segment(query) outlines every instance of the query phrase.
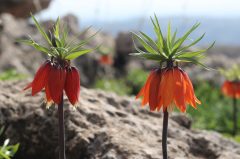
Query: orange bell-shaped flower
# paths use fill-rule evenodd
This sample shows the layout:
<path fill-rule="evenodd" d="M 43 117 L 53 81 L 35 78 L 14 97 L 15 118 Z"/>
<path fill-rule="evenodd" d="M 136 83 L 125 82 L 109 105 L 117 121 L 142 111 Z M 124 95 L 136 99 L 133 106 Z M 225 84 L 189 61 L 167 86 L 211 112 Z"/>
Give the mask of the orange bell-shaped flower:
<path fill-rule="evenodd" d="M 137 98 L 138 98 L 143 95 L 142 104 L 143 105 L 149 103 L 150 109 L 151 111 L 158 110 L 158 112 L 161 108 L 165 111 L 166 109 L 170 111 L 176 106 L 181 112 L 185 112 L 186 110 L 186 105 L 189 104 L 193 107 L 197 109 L 196 103 L 201 104 L 201 102 L 196 98 L 192 84 L 187 74 L 182 70 L 178 67 L 172 67 L 174 68 L 157 69 L 153 70 L 150 74 L 147 80 L 147 81 L 141 90 L 136 97 Z"/>
<path fill-rule="evenodd" d="M 80 85 L 80 77 L 78 71 L 75 67 L 72 67 L 68 69 L 67 72 L 65 87 L 64 88 L 67 96 L 71 104 L 74 106 L 79 102 Z"/>
<path fill-rule="evenodd" d="M 221 89 L 224 95 L 225 94 L 227 96 L 234 98 L 240 98 L 240 81 L 228 81 L 228 80 L 224 82 L 221 88 Z"/>
<path fill-rule="evenodd" d="M 34 78 L 34 79 L 24 90 L 31 88 L 32 88 L 32 95 L 34 95 L 41 91 L 41 90 L 45 88 L 46 97 L 46 101 L 49 106 L 53 103 L 60 104 L 62 101 L 62 97 L 64 89 L 71 104 L 74 106 L 79 102 L 80 86 L 80 77 L 78 71 L 75 67 L 71 67 L 68 63 L 60 65 L 59 63 L 54 62 L 47 60 L 38 70 Z"/>
<path fill-rule="evenodd" d="M 99 60 L 100 63 L 104 65 L 112 65 L 113 63 L 112 57 L 109 55 L 101 55 L 101 56 Z"/>

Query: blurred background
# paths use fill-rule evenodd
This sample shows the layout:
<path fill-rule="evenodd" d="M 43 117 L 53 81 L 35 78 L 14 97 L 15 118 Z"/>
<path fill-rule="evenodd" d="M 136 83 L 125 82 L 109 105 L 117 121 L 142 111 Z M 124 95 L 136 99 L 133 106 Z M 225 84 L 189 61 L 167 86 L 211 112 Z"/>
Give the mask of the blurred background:
<path fill-rule="evenodd" d="M 0 80 L 15 80 L 31 78 L 36 70 L 46 57 L 32 48 L 28 46 L 16 42 L 17 39 L 23 39 L 30 35 L 37 41 L 41 43 L 43 39 L 39 34 L 33 24 L 29 16 L 31 11 L 37 18 L 46 30 L 50 29 L 59 15 L 63 23 L 67 24 L 70 30 L 70 36 L 80 40 L 89 37 L 99 30 L 101 30 L 95 37 L 86 47 L 92 48 L 102 44 L 99 49 L 74 61 L 81 74 L 81 82 L 82 86 L 90 88 L 96 88 L 117 93 L 124 96 L 134 96 L 140 89 L 143 85 L 147 77 L 149 71 L 154 67 L 158 67 L 156 63 L 131 57 L 128 54 L 135 51 L 133 45 L 131 31 L 135 32 L 142 31 L 154 38 L 153 29 L 150 19 L 156 13 L 165 35 L 168 22 L 171 22 L 173 28 L 178 28 L 178 38 L 188 29 L 197 22 L 201 23 L 200 27 L 192 34 L 188 40 L 189 43 L 206 32 L 206 34 L 202 41 L 198 43 L 196 47 L 201 48 L 205 48 L 215 41 L 215 46 L 207 52 L 207 58 L 203 61 L 206 65 L 215 69 L 222 68 L 227 68 L 240 62 L 240 42 L 239 38 L 240 34 L 240 1 L 232 0 L 155 0 L 113 0 L 91 0 L 85 1 L 70 0 L 0 0 Z M 208 71 L 198 66 L 184 64 L 182 66 L 190 76 L 194 84 L 196 95 L 203 102 L 196 111 L 189 107 L 187 115 L 192 118 L 194 128 L 201 129 L 207 129 L 217 131 L 229 137 L 232 131 L 232 109 L 231 104 L 232 100 L 222 95 L 220 87 L 224 79 L 217 71 Z M 240 137 L 236 136 L 234 139 L 240 142 Z"/>
<path fill-rule="evenodd" d="M 233 0 L 214 0 L 210 1 L 206 0 L 199 0 L 195 1 L 187 0 L 171 0 L 167 1 L 161 0 L 130 0 L 132 1 L 124 0 L 120 1 L 102 0 L 96 0 L 82 1 L 70 0 L 66 1 L 62 0 L 53 0 L 49 7 L 49 8 L 38 14 L 43 19 L 56 18 L 70 13 L 74 14 L 77 18 L 81 27 L 84 27 L 92 25 L 96 28 L 102 28 L 102 30 L 115 36 L 122 31 L 136 31 L 141 30 L 153 36 L 153 33 L 149 17 L 155 13 L 161 19 L 160 23 L 164 29 L 169 21 L 176 27 L 178 28 L 180 34 L 182 33 L 196 22 L 201 22 L 201 28 L 197 30 L 193 36 L 193 38 L 205 32 L 208 34 L 200 43 L 201 45 L 208 44 L 211 42 L 216 40 L 218 45 L 237 45 L 240 43 L 237 38 L 239 34 L 235 34 L 238 30 L 240 24 L 239 20 L 240 16 L 239 7 L 240 2 Z"/>

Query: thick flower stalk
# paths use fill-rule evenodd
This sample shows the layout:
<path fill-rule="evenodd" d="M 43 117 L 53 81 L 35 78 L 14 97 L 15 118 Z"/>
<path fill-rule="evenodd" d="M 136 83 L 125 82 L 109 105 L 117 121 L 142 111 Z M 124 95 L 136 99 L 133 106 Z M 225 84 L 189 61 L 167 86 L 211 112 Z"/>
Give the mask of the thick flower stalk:
<path fill-rule="evenodd" d="M 163 121 L 162 147 L 163 159 L 167 159 L 167 137 L 168 117 L 169 113 L 176 107 L 182 112 L 186 112 L 187 105 L 191 105 L 191 106 L 196 109 L 198 104 L 202 104 L 197 98 L 194 93 L 194 89 L 191 81 L 187 73 L 178 66 L 178 63 L 187 62 L 197 64 L 209 69 L 199 61 L 204 57 L 204 53 L 215 44 L 213 43 L 209 48 L 201 50 L 190 51 L 190 47 L 191 47 L 200 41 L 204 36 L 204 34 L 200 37 L 194 41 L 187 45 L 182 46 L 187 39 L 190 34 L 199 26 L 199 23 L 196 24 L 180 38 L 177 38 L 177 32 L 176 30 L 172 36 L 171 30 L 171 26 L 169 22 L 166 38 L 163 38 L 162 32 L 156 15 L 154 19 L 151 18 L 157 38 L 157 40 L 155 41 L 143 32 L 140 32 L 140 35 L 133 33 L 134 42 L 136 39 L 141 46 L 145 49 L 143 50 L 139 49 L 135 42 L 135 48 L 138 53 L 131 53 L 131 55 L 141 57 L 150 60 L 156 61 L 160 64 L 159 68 L 153 69 L 150 73 L 145 84 L 140 91 L 136 97 L 137 98 L 142 97 L 142 106 L 149 105 L 151 111 L 158 111 L 162 110 L 164 114 Z"/>
<path fill-rule="evenodd" d="M 233 102 L 232 101 L 233 109 L 233 126 L 232 135 L 235 136 L 238 132 L 238 118 L 237 113 L 238 115 L 237 103 L 237 99 L 239 99 L 240 97 L 240 70 L 239 66 L 235 65 L 233 67 L 228 70 L 225 70 L 221 69 L 220 72 L 224 75 L 226 79 L 223 84 L 221 88 L 221 90 L 224 95 L 229 97 L 232 98 Z"/>
<path fill-rule="evenodd" d="M 92 49 L 87 49 L 83 48 L 84 44 L 88 43 L 89 41 L 94 35 L 88 39 L 77 43 L 68 43 L 67 40 L 68 36 L 67 31 L 64 31 L 63 34 L 60 34 L 60 21 L 58 17 L 53 29 L 52 33 L 50 30 L 50 36 L 46 34 L 44 30 L 37 21 L 33 15 L 32 18 L 37 28 L 46 41 L 47 46 L 43 46 L 37 43 L 33 39 L 25 40 L 20 41 L 26 44 L 32 46 L 39 51 L 46 54 L 49 58 L 40 67 L 36 73 L 34 77 L 33 81 L 24 88 L 25 90 L 31 88 L 31 92 L 32 96 L 33 96 L 43 90 L 45 91 L 45 97 L 47 106 L 50 106 L 56 104 L 58 105 L 59 131 L 59 159 L 65 159 L 65 146 L 64 123 L 64 118 L 63 99 L 64 91 L 69 101 L 73 106 L 77 106 L 79 102 L 80 86 L 80 76 L 78 71 L 76 67 L 71 66 L 71 60 L 83 55 L 92 51 Z"/>

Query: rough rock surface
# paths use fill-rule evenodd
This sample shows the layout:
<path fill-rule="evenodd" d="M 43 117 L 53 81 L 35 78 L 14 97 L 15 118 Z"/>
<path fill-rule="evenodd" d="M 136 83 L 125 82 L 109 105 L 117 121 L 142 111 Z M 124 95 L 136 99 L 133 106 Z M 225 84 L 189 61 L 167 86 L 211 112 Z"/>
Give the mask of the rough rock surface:
<path fill-rule="evenodd" d="M 66 104 L 65 109 L 66 146 L 68 159 L 161 159 L 161 147 L 162 117 L 161 113 L 152 113 L 146 108 L 141 108 L 140 103 L 133 98 L 127 97 L 120 97 L 114 94 L 96 90 L 89 90 L 81 87 L 81 98 L 80 105 L 75 111 Z M 13 143 L 20 142 L 21 146 L 17 156 L 18 159 L 49 159 L 58 158 L 58 147 L 57 108 L 46 109 L 42 103 L 43 99 L 41 94 L 34 97 L 30 97 L 30 92 L 20 92 L 27 82 L 8 82 L 6 83 L 0 82 L 0 120 L 9 126 L 6 133 Z M 182 115 L 172 114 L 169 122 L 168 145 L 169 159 L 240 159 L 240 145 L 234 142 L 224 138 L 219 134 L 214 132 L 195 130 L 189 129 L 189 118 L 180 119 Z"/>
<path fill-rule="evenodd" d="M 36 13 L 48 7 L 51 1 L 52 0 L 1 0 L 0 3 L 0 14 L 3 13 L 9 13 L 15 16 L 16 17 L 25 18 L 30 16 L 29 12 Z"/>
<path fill-rule="evenodd" d="M 30 24 L 26 23 L 26 20 L 16 20 L 12 15 L 8 14 L 1 14 L 0 16 L 0 20 L 2 23 L 2 29 L 0 35 L 0 44 L 1 42 L 0 49 L 0 72 L 9 69 L 16 69 L 19 73 L 28 74 L 32 74 L 39 66 L 43 61 L 43 56 L 31 47 L 18 43 L 17 42 L 18 39 L 22 39 L 27 37 L 27 35 L 30 35 L 37 41 L 41 40 L 41 36 L 38 35 L 40 34 L 36 34 L 36 28 L 31 26 Z"/>

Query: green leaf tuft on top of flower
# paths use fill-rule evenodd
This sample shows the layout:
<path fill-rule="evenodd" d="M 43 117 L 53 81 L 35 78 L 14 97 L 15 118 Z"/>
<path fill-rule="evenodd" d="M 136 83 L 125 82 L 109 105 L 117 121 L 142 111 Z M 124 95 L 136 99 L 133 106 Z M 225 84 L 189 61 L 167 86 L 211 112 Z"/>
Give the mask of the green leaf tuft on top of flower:
<path fill-rule="evenodd" d="M 197 23 L 190 28 L 182 37 L 178 38 L 177 37 L 177 29 L 172 36 L 171 26 L 170 22 L 168 25 L 167 34 L 166 38 L 164 38 L 157 18 L 155 14 L 154 19 L 152 17 L 151 19 L 157 39 L 155 42 L 151 37 L 140 31 L 139 34 L 133 33 L 133 37 L 135 49 L 136 49 L 137 53 L 132 53 L 129 55 L 138 56 L 146 59 L 158 61 L 161 63 L 166 62 L 189 62 L 203 66 L 205 68 L 210 69 L 199 61 L 205 57 L 204 52 L 205 52 L 209 49 L 212 48 L 215 42 L 214 42 L 206 49 L 199 50 L 195 51 L 190 51 L 189 49 L 196 44 L 204 37 L 205 33 L 201 36 L 189 44 L 185 46 L 183 46 L 184 43 L 192 32 L 199 27 L 200 23 Z M 141 50 L 136 44 L 135 42 L 136 40 L 141 44 L 145 51 Z"/>
<path fill-rule="evenodd" d="M 60 26 L 60 18 L 57 18 L 57 19 L 53 28 L 51 32 L 49 29 L 49 35 L 45 32 L 43 28 L 38 22 L 35 17 L 31 14 L 31 16 L 33 20 L 35 25 L 40 33 L 47 43 L 49 45 L 45 46 L 41 45 L 40 44 L 36 42 L 30 37 L 26 40 L 19 40 L 19 42 L 22 42 L 28 45 L 32 46 L 37 50 L 48 55 L 49 56 L 58 59 L 67 60 L 71 60 L 76 58 L 80 56 L 91 52 L 97 48 L 89 49 L 84 48 L 84 45 L 90 42 L 90 40 L 99 32 L 97 32 L 88 38 L 79 42 L 79 43 L 68 42 L 67 40 L 68 36 L 68 31 L 66 27 L 64 27 L 64 29 L 61 35 Z"/>
<path fill-rule="evenodd" d="M 225 80 L 232 81 L 240 81 L 240 66 L 238 65 L 233 65 L 232 67 L 226 70 L 222 69 L 219 69 L 220 73 L 227 79 Z"/>

